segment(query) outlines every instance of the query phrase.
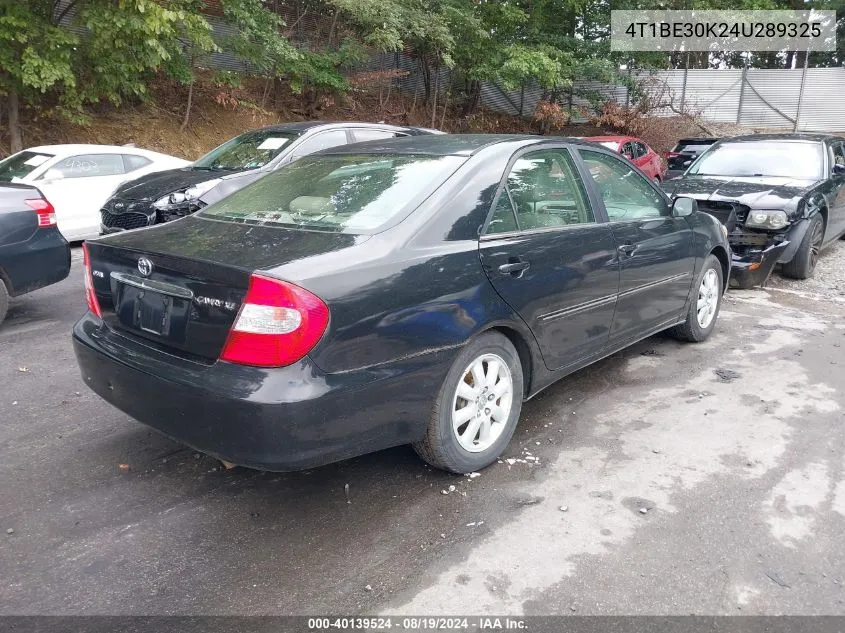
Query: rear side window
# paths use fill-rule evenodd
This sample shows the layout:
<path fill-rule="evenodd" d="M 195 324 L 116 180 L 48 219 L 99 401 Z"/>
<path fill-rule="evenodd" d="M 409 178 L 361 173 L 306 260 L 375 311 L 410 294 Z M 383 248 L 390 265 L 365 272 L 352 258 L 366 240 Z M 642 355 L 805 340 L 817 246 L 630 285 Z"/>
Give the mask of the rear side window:
<path fill-rule="evenodd" d="M 75 178 L 105 176 L 116 175 L 125 173 L 122 156 L 118 154 L 90 154 L 70 157 L 60 161 L 49 170 L 60 172 L 64 178 Z"/>
<path fill-rule="evenodd" d="M 29 151 L 23 151 L 7 158 L 0 162 L 0 181 L 9 182 L 16 178 L 24 178 L 44 163 L 54 157 L 54 155 Z"/>
<path fill-rule="evenodd" d="M 266 176 L 199 212 L 200 217 L 254 224 L 354 233 L 374 233 L 405 217 L 450 176 L 466 159 L 457 156 L 405 155 L 379 155 L 331 155 L 309 156 Z"/>
<path fill-rule="evenodd" d="M 529 152 L 518 158 L 510 170 L 504 187 L 495 207 L 487 232 L 496 233 L 554 228 L 591 223 L 595 221 L 592 210 L 587 203 L 585 193 L 568 151 L 560 149 Z"/>
<path fill-rule="evenodd" d="M 355 129 L 353 132 L 355 142 L 362 142 L 387 139 L 397 137 L 396 133 L 381 130 L 359 129 Z"/>
<path fill-rule="evenodd" d="M 147 166 L 153 162 L 149 159 L 139 155 L 124 154 L 123 157 L 125 167 L 125 171 L 128 173 Z"/>

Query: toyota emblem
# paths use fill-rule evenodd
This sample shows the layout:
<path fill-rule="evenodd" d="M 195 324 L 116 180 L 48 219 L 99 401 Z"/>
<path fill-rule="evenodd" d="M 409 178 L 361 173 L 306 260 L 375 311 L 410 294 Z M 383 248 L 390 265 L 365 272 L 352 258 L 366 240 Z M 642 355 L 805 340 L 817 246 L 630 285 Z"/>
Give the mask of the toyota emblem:
<path fill-rule="evenodd" d="M 150 275 L 153 269 L 153 264 L 148 258 L 142 257 L 138 259 L 137 265 L 138 271 L 144 276 L 146 277 Z"/>

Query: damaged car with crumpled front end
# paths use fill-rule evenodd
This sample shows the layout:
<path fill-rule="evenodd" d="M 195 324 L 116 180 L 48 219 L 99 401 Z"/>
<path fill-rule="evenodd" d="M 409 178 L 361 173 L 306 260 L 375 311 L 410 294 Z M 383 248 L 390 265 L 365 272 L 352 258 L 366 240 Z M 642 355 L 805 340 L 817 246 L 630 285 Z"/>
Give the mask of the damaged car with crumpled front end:
<path fill-rule="evenodd" d="M 664 188 L 670 195 L 697 198 L 699 210 L 712 214 L 726 226 L 732 251 L 731 285 L 740 289 L 764 284 L 777 264 L 784 276 L 803 280 L 812 276 L 821 250 L 845 234 L 845 140 L 835 136 L 819 134 L 777 134 L 736 137 L 719 141 L 699 157 L 681 178 L 666 182 Z"/>

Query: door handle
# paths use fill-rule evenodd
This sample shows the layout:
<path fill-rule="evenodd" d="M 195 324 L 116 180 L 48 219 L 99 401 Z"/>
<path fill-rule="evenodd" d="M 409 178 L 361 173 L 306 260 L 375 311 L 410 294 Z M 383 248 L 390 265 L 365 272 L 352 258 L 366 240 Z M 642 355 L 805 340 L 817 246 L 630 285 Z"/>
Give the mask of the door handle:
<path fill-rule="evenodd" d="M 509 274 L 516 277 L 520 277 L 524 271 L 530 268 L 530 262 L 518 261 L 512 261 L 506 264 L 503 264 L 498 267 L 499 272 L 503 274 Z"/>
<path fill-rule="evenodd" d="M 623 244 L 618 246 L 618 251 L 621 255 L 630 256 L 634 253 L 638 246 L 634 244 Z"/>

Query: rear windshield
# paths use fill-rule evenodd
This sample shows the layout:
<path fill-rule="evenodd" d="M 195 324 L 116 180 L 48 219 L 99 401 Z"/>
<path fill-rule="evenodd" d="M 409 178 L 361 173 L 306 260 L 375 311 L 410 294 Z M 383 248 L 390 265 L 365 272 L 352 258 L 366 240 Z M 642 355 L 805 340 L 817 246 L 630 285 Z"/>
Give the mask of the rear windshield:
<path fill-rule="evenodd" d="M 690 168 L 686 174 L 722 176 L 758 176 L 781 177 L 800 179 L 815 179 L 820 178 L 823 170 L 822 144 L 782 141 L 750 141 L 747 142 L 724 143 L 712 147 L 702 154 Z"/>
<path fill-rule="evenodd" d="M 457 156 L 380 155 L 323 155 L 309 156 L 270 174 L 201 211 L 200 216 L 243 223 L 355 233 L 375 233 L 393 221 L 405 217 L 453 173 L 466 159 Z"/>
<path fill-rule="evenodd" d="M 24 178 L 45 162 L 54 157 L 54 155 L 29 151 L 22 151 L 0 162 L 0 181 L 10 182 L 15 178 Z"/>
<path fill-rule="evenodd" d="M 258 130 L 241 135 L 216 148 L 196 161 L 193 166 L 196 168 L 212 170 L 245 170 L 256 169 L 263 166 L 280 154 L 293 139 L 297 138 L 298 133 L 283 132 L 264 130 Z"/>
<path fill-rule="evenodd" d="M 681 152 L 700 153 L 712 145 L 714 141 L 694 140 L 680 140 L 673 150 L 675 152 Z"/>

